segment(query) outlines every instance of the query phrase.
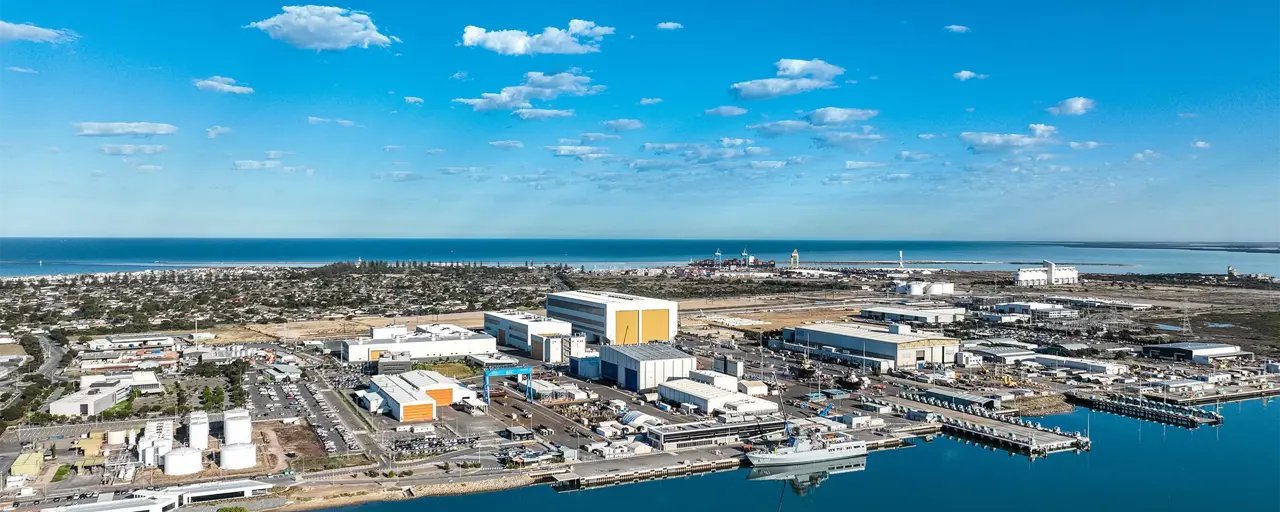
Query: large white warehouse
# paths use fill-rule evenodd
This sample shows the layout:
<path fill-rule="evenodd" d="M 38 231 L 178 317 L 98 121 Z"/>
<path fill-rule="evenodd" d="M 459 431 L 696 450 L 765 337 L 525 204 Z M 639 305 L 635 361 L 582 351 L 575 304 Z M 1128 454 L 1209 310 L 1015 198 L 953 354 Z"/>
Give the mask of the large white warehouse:
<path fill-rule="evenodd" d="M 675 337 L 678 327 L 678 307 L 675 302 L 612 292 L 578 290 L 548 294 L 546 307 L 547 317 L 570 322 L 574 331 L 586 333 L 589 340 L 604 344 L 633 344 L 654 341 L 670 341 Z"/>
<path fill-rule="evenodd" d="M 1033 268 L 1023 268 L 1016 271 L 1013 283 L 1018 286 L 1030 286 L 1074 284 L 1079 282 L 1079 273 L 1075 267 L 1060 267 L 1051 262 L 1046 260 L 1041 267 Z"/>
<path fill-rule="evenodd" d="M 492 335 L 480 334 L 458 326 L 449 324 L 433 324 L 418 327 L 416 334 L 383 339 L 361 339 L 344 341 L 342 348 L 342 359 L 353 362 L 375 361 L 384 355 L 407 353 L 413 359 L 432 358 L 461 357 L 480 354 L 497 353 L 496 340 Z"/>
<path fill-rule="evenodd" d="M 80 390 L 60 398 L 50 403 L 50 414 L 68 416 L 96 415 L 127 399 L 133 390 L 137 390 L 143 393 L 156 393 L 164 391 L 153 372 L 133 372 L 123 375 L 83 375 L 80 380 Z"/>
<path fill-rule="evenodd" d="M 935 332 L 917 331 L 906 325 L 875 326 L 859 324 L 843 323 L 839 324 L 814 324 L 782 329 L 783 341 L 794 346 L 828 347 L 842 353 L 888 360 L 899 368 L 909 368 L 920 367 L 926 364 L 951 364 L 959 347 L 959 341 Z"/>
<path fill-rule="evenodd" d="M 695 406 L 699 412 L 706 414 L 718 413 L 731 414 L 765 414 L 775 412 L 779 409 L 776 403 L 760 398 L 687 379 L 676 379 L 659 384 L 658 389 L 660 397 L 668 402 L 680 404 L 688 403 Z"/>
<path fill-rule="evenodd" d="M 475 399 L 476 395 L 474 391 L 464 387 L 455 380 L 444 376 L 435 371 L 416 370 L 394 375 L 375 375 L 371 381 L 369 390 L 359 397 L 361 405 L 372 411 L 389 413 L 395 419 L 402 422 L 431 421 L 437 419 L 437 407 L 446 407 L 469 398 Z"/>
<path fill-rule="evenodd" d="M 910 308 L 902 307 L 882 306 L 866 308 L 860 311 L 860 316 L 868 319 L 893 322 L 905 322 L 927 324 L 947 324 L 965 319 L 966 312 L 965 308 Z"/>
<path fill-rule="evenodd" d="M 600 352 L 601 368 L 601 377 L 616 382 L 620 388 L 634 391 L 651 389 L 670 379 L 688 377 L 689 373 L 697 369 L 697 362 L 695 357 L 672 346 L 664 344 L 641 344 L 637 345 L 611 345 L 602 347 Z"/>
<path fill-rule="evenodd" d="M 529 312 L 509 310 L 510 311 L 484 312 L 484 329 L 487 334 L 496 338 L 497 344 L 516 347 L 526 352 L 532 352 L 530 336 L 535 335 L 547 336 L 552 335 L 572 335 L 572 324 L 567 321 L 550 318 L 546 316 L 538 315 Z"/>

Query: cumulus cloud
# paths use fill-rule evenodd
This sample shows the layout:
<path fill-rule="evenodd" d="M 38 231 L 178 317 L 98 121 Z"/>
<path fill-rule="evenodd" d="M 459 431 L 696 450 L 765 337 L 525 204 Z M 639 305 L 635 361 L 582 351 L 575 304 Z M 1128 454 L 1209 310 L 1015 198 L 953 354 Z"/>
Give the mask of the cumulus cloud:
<path fill-rule="evenodd" d="M 161 145 L 141 145 L 119 144 L 105 144 L 100 146 L 100 150 L 103 154 L 110 155 L 149 155 L 161 153 L 167 150 L 167 146 Z"/>
<path fill-rule="evenodd" d="M 877 134 L 846 132 L 824 132 L 815 135 L 812 139 L 815 145 L 820 148 L 837 148 L 852 149 L 861 148 L 870 143 L 874 143 L 883 140 L 882 136 Z"/>
<path fill-rule="evenodd" d="M 602 125 L 608 129 L 614 131 L 626 131 L 639 129 L 644 127 L 644 125 L 641 121 L 634 119 L 624 119 L 611 120 L 602 122 Z"/>
<path fill-rule="evenodd" d="M 520 141 L 516 140 L 500 140 L 496 141 L 492 141 L 487 144 L 493 147 L 503 149 L 516 149 L 523 148 L 524 144 Z"/>
<path fill-rule="evenodd" d="M 676 160 L 650 159 L 638 159 L 630 162 L 629 167 L 638 171 L 645 171 L 673 169 L 682 167 L 686 164 L 682 161 Z"/>
<path fill-rule="evenodd" d="M 606 149 L 590 146 L 561 145 L 559 146 L 546 146 L 546 148 L 552 152 L 553 156 L 560 157 L 580 157 L 591 154 L 602 154 Z"/>
<path fill-rule="evenodd" d="M 740 138 L 733 138 L 723 137 L 719 139 L 722 147 L 735 147 L 752 144 L 754 142 L 750 139 Z"/>
<path fill-rule="evenodd" d="M 237 160 L 233 161 L 232 166 L 233 170 L 249 170 L 272 169 L 281 168 L 282 166 L 281 162 L 277 160 Z"/>
<path fill-rule="evenodd" d="M 1091 99 L 1082 97 L 1073 97 L 1061 101 L 1055 105 L 1046 109 L 1047 112 L 1056 115 L 1082 115 L 1094 109 L 1095 105 L 1095 101 Z"/>
<path fill-rule="evenodd" d="M 253 88 L 242 85 L 238 85 L 236 79 L 220 76 L 214 76 L 204 79 L 196 79 L 192 80 L 193 84 L 199 89 L 205 91 L 236 94 L 250 94 L 254 92 Z"/>
<path fill-rule="evenodd" d="M 1094 141 L 1088 141 L 1080 142 L 1072 141 L 1067 144 L 1071 149 L 1084 150 L 1094 149 L 1102 145 L 1098 142 Z"/>
<path fill-rule="evenodd" d="M 664 100 L 661 98 L 641 98 L 639 102 L 642 105 L 649 105 L 661 103 Z"/>
<path fill-rule="evenodd" d="M 641 151 L 648 152 L 659 155 L 671 153 L 696 146 L 695 144 L 683 143 L 646 143 L 641 146 Z"/>
<path fill-rule="evenodd" d="M 682 24 L 675 22 L 663 22 L 658 24 L 657 24 L 656 28 L 662 30 L 673 30 L 685 28 Z"/>
<path fill-rule="evenodd" d="M 1032 135 L 1018 134 L 1005 134 L 986 132 L 962 132 L 959 137 L 964 142 L 970 145 L 969 149 L 974 153 L 1018 152 L 1038 147 L 1045 144 L 1050 144 L 1059 142 L 1051 136 L 1056 133 L 1056 127 L 1042 124 L 1033 124 L 1028 126 L 1028 130 Z"/>
<path fill-rule="evenodd" d="M 1210 143 L 1202 140 L 1197 140 L 1192 143 L 1192 147 L 1198 149 L 1206 149 L 1211 147 Z"/>
<path fill-rule="evenodd" d="M 845 168 L 851 170 L 883 167 L 888 164 L 882 162 L 866 161 L 845 161 Z"/>
<path fill-rule="evenodd" d="M 269 150 L 265 152 L 265 159 L 277 160 L 282 158 L 288 154 L 287 152 L 278 150 Z"/>
<path fill-rule="evenodd" d="M 403 182 L 416 181 L 424 179 L 423 175 L 410 171 L 391 171 L 387 172 L 374 173 L 376 178 L 396 182 Z"/>
<path fill-rule="evenodd" d="M 29 24 L 16 24 L 0 20 L 0 43 L 15 41 L 25 41 L 41 43 L 61 43 L 74 41 L 79 37 L 75 32 L 64 29 L 48 29 Z"/>
<path fill-rule="evenodd" d="M 987 74 L 982 74 L 976 73 L 972 71 L 966 70 L 961 70 L 961 71 L 954 73 L 953 77 L 961 81 L 966 81 L 972 79 L 983 79 L 987 78 Z"/>
<path fill-rule="evenodd" d="M 1150 149 L 1146 149 L 1142 151 L 1132 155 L 1133 160 L 1141 162 L 1145 162 L 1160 156 L 1158 153 Z"/>
<path fill-rule="evenodd" d="M 283 6 L 283 13 L 261 21 L 251 23 L 244 28 L 254 28 L 264 31 L 273 39 L 279 40 L 298 48 L 320 51 L 325 50 L 342 50 L 353 47 L 367 48 L 371 46 L 386 47 L 400 39 L 381 34 L 367 13 L 329 6 L 306 5 L 302 6 Z"/>
<path fill-rule="evenodd" d="M 420 97 L 406 96 L 403 98 L 405 103 L 410 104 L 415 104 L 419 105 L 424 103 L 424 99 Z"/>
<path fill-rule="evenodd" d="M 738 116 L 746 114 L 749 110 L 735 106 L 721 106 L 714 108 L 703 111 L 707 115 L 725 117 L 729 117 Z"/>
<path fill-rule="evenodd" d="M 450 75 L 450 79 L 461 81 L 467 81 L 468 77 L 468 72 L 460 70 Z"/>
<path fill-rule="evenodd" d="M 232 132 L 231 128 L 220 126 L 215 126 L 206 128 L 206 132 L 207 138 L 212 139 L 217 138 L 218 136 Z"/>
<path fill-rule="evenodd" d="M 923 134 L 918 134 L 918 138 L 922 140 L 928 140 L 932 139 L 936 137 L 936 135 L 931 133 L 921 133 Z"/>
<path fill-rule="evenodd" d="M 792 59 L 781 59 L 775 63 L 778 78 L 752 80 L 733 84 L 731 88 L 740 99 L 767 99 L 781 96 L 798 94 L 822 88 L 833 87 L 834 78 L 844 73 L 845 69 L 825 62 L 819 59 L 806 60 Z"/>
<path fill-rule="evenodd" d="M 760 136 L 769 138 L 802 132 L 811 129 L 812 125 L 807 122 L 794 120 L 783 120 L 749 125 L 746 127 L 749 129 L 756 130 Z"/>
<path fill-rule="evenodd" d="M 516 116 L 523 120 L 538 120 L 565 117 L 570 117 L 574 116 L 574 110 L 538 109 L 524 108 L 513 111 L 512 115 Z"/>
<path fill-rule="evenodd" d="M 125 135 L 142 136 L 167 135 L 177 133 L 178 127 L 169 124 L 146 122 L 78 122 L 71 125 L 77 129 L 77 136 L 120 136 Z"/>
<path fill-rule="evenodd" d="M 475 26 L 464 27 L 462 46 L 473 47 L 477 46 L 504 55 L 564 54 L 582 54 L 600 51 L 599 43 L 605 35 L 614 34 L 616 28 L 596 25 L 593 21 L 570 20 L 568 30 L 554 27 L 546 27 L 541 34 L 531 35 L 522 30 L 490 30 Z"/>
<path fill-rule="evenodd" d="M 527 72 L 521 85 L 505 87 L 496 93 L 483 93 L 480 98 L 456 98 L 453 102 L 469 105 L 476 111 L 486 111 L 502 109 L 528 109 L 532 107 L 531 100 L 550 101 L 562 95 L 571 96 L 582 96 L 594 94 L 604 90 L 604 86 L 590 84 L 592 78 L 580 74 L 580 70 L 572 69 L 565 72 L 550 75 L 540 72 Z"/>
<path fill-rule="evenodd" d="M 13 66 L 10 66 L 6 68 L 9 71 L 20 73 L 29 74 L 38 74 L 38 71 L 33 69 Z"/>
<path fill-rule="evenodd" d="M 946 31 L 953 33 L 965 33 L 970 32 L 970 28 L 966 26 L 953 24 L 943 27 Z"/>
<path fill-rule="evenodd" d="M 587 142 L 592 142 L 600 140 L 611 140 L 620 139 L 621 136 L 614 134 L 609 134 L 594 132 L 589 132 L 580 134 L 580 140 Z"/>
<path fill-rule="evenodd" d="M 910 162 L 915 162 L 933 158 L 937 155 L 928 153 L 924 153 L 907 151 L 900 151 L 895 158 L 901 161 Z"/>
<path fill-rule="evenodd" d="M 878 110 L 850 108 L 824 107 L 805 113 L 802 117 L 808 120 L 815 125 L 837 125 L 851 122 L 868 120 L 878 115 Z"/>

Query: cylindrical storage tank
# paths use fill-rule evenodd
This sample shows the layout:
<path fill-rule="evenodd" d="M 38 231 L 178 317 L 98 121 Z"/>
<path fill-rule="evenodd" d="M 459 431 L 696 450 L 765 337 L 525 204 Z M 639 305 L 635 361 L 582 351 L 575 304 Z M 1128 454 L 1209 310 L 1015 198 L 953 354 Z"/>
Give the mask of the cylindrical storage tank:
<path fill-rule="evenodd" d="M 221 469 L 226 470 L 235 470 L 252 468 L 257 465 L 256 454 L 256 445 L 247 443 L 225 445 L 221 448 L 219 463 Z"/>
<path fill-rule="evenodd" d="M 207 414 L 202 412 L 192 413 L 188 426 L 188 446 L 200 450 L 208 450 L 209 426 Z"/>
<path fill-rule="evenodd" d="M 245 444 L 252 442 L 252 426 L 251 419 L 247 411 L 240 409 L 234 409 L 224 413 L 224 442 L 227 444 Z"/>
<path fill-rule="evenodd" d="M 925 286 L 923 283 L 909 283 L 909 295 L 920 295 L 924 294 Z"/>
<path fill-rule="evenodd" d="M 130 446 L 134 445 L 136 443 L 137 435 L 137 429 L 128 429 L 126 432 L 126 444 Z"/>
<path fill-rule="evenodd" d="M 115 431 L 107 431 L 106 444 L 111 445 L 124 445 L 126 441 L 126 432 L 123 430 L 119 430 Z"/>
<path fill-rule="evenodd" d="M 186 475 L 197 473 L 202 469 L 202 453 L 199 449 L 188 447 L 181 447 L 170 451 L 164 457 L 163 470 L 164 474 L 173 476 Z"/>

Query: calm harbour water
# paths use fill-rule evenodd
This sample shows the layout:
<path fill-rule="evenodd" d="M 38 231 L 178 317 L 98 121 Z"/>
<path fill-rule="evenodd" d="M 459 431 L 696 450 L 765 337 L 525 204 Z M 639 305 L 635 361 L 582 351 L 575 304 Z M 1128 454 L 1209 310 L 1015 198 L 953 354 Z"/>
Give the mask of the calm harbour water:
<path fill-rule="evenodd" d="M 896 261 L 900 250 L 907 260 L 1034 262 L 1046 259 L 1063 263 L 1107 263 L 1127 266 L 1076 265 L 1084 272 L 1155 273 L 1182 272 L 1224 273 L 1228 264 L 1243 272 L 1280 274 L 1280 254 L 1158 249 L 1088 248 L 1041 242 L 931 242 L 909 241 L 651 240 L 430 239 L 94 239 L 90 238 L 44 239 L 0 238 L 0 275 L 32 275 L 120 271 L 191 266 L 258 264 L 316 264 L 357 260 L 400 260 L 567 263 L 594 268 L 675 264 L 711 257 L 718 248 L 726 258 L 739 256 L 744 249 L 759 258 L 786 262 L 792 250 L 799 250 L 802 261 Z M 950 268 L 1008 270 L 1021 265 L 946 265 Z"/>
<path fill-rule="evenodd" d="M 1204 511 L 1217 510 L 1280 510 L 1280 401 L 1256 400 L 1222 405 L 1225 422 L 1221 427 L 1187 430 L 1084 410 L 1039 419 L 1043 424 L 1088 432 L 1095 443 L 1092 453 L 1060 453 L 1034 461 L 943 437 L 915 448 L 873 453 L 867 457 L 866 470 L 836 475 L 800 496 L 785 481 L 747 481 L 747 470 L 563 493 L 541 486 L 492 493 L 367 504 L 341 508 L 336 512 L 409 512 L 415 510 L 493 510 L 534 508 L 540 510 L 596 512 L 615 509 L 671 512 L 692 510 L 750 512 L 838 510 L 989 510 L 1005 508 L 1045 511 L 1116 510 Z"/>

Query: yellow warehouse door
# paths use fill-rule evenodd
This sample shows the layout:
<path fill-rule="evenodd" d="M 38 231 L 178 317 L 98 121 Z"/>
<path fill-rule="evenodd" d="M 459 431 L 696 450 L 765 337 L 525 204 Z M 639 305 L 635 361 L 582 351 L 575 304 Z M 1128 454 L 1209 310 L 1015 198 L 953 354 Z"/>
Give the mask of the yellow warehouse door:
<path fill-rule="evenodd" d="M 642 311 L 642 331 L 641 342 L 658 341 L 669 341 L 670 332 L 669 315 L 669 310 L 663 309 L 656 309 Z"/>
<path fill-rule="evenodd" d="M 635 310 L 629 311 L 617 311 L 615 315 L 615 344 L 635 344 L 639 342 L 640 336 L 640 332 L 639 311 Z"/>

